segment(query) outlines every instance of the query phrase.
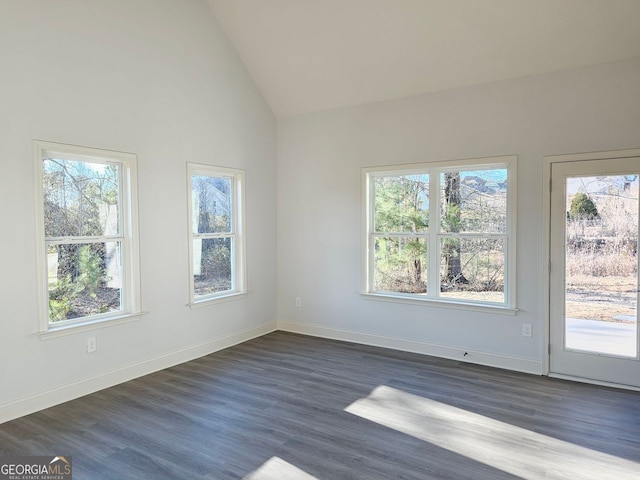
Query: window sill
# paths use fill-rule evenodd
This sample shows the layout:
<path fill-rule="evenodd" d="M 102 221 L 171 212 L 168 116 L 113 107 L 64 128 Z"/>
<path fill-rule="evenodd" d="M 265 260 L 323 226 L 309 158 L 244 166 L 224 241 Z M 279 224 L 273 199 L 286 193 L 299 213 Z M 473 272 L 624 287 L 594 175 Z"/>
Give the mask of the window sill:
<path fill-rule="evenodd" d="M 390 294 L 379 293 L 361 292 L 360 295 L 367 300 L 379 301 L 436 307 L 441 308 L 447 308 L 471 311 L 491 313 L 503 315 L 515 315 L 519 309 L 505 306 L 480 303 L 453 301 L 443 299 L 425 298 L 417 298 L 413 296 L 394 295 Z"/>
<path fill-rule="evenodd" d="M 191 308 L 191 309 L 204 307 L 215 304 L 220 303 L 237 300 L 244 298 L 249 294 L 245 291 L 243 292 L 235 292 L 217 296 L 205 298 L 203 299 L 188 303 L 187 306 Z"/>
<path fill-rule="evenodd" d="M 147 312 L 139 312 L 132 314 L 126 314 L 114 317 L 104 318 L 93 320 L 88 320 L 83 322 L 66 325 L 52 326 L 46 331 L 38 332 L 38 334 L 41 340 L 47 340 L 63 336 L 85 332 L 102 328 L 137 321 Z"/>

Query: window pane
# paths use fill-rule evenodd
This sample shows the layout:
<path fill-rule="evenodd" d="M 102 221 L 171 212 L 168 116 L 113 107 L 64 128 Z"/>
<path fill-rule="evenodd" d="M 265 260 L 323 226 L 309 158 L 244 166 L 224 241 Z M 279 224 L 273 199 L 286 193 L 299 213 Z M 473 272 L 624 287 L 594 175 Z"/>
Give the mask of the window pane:
<path fill-rule="evenodd" d="M 492 169 L 490 170 L 446 172 L 440 174 L 441 194 L 441 228 L 445 232 L 507 233 L 507 169 Z"/>
<path fill-rule="evenodd" d="M 232 222 L 231 190 L 232 178 L 220 177 L 203 176 L 193 175 L 192 180 L 192 233 L 230 233 Z"/>
<path fill-rule="evenodd" d="M 472 239 L 446 238 L 441 240 L 441 291 L 440 296 L 446 298 L 504 303 L 504 277 L 505 251 L 503 239 Z"/>
<path fill-rule="evenodd" d="M 429 220 L 429 174 L 421 174 L 413 175 L 378 177 L 374 177 L 374 185 L 375 209 L 374 220 L 376 232 L 389 232 L 400 233 L 423 232 L 427 231 Z"/>
<path fill-rule="evenodd" d="M 54 322 L 121 310 L 122 280 L 121 242 L 107 242 L 103 243 L 55 245 L 49 247 L 47 257 L 48 274 L 49 318 L 50 322 Z"/>
<path fill-rule="evenodd" d="M 427 293 L 427 244 L 425 239 L 400 237 L 378 237 L 375 241 L 375 277 L 374 282 L 376 291 L 383 291 L 403 293 Z"/>
<path fill-rule="evenodd" d="M 43 170 L 45 233 L 46 237 L 119 235 L 119 167 L 116 165 L 53 159 L 44 159 Z"/>
<path fill-rule="evenodd" d="M 193 239 L 193 256 L 194 288 L 195 296 L 202 296 L 232 290 L 232 259 L 233 249 L 231 236 L 226 238 L 202 239 Z"/>

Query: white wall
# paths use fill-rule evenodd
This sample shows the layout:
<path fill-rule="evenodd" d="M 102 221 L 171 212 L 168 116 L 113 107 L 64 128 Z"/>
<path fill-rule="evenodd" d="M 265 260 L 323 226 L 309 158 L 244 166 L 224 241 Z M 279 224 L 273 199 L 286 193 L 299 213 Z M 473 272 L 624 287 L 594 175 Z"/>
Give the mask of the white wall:
<path fill-rule="evenodd" d="M 448 91 L 404 99 L 290 118 L 278 123 L 278 319 L 282 329 L 459 358 L 468 350 L 467 361 L 541 373 L 543 366 L 543 276 L 542 173 L 543 155 L 610 150 L 640 147 L 640 59 Z M 502 155 L 518 154 L 517 316 L 508 316 L 435 307 L 406 305 L 366 300 L 356 292 L 361 291 L 361 167 Z M 534 336 L 529 339 L 521 336 L 521 324 L 532 323 Z M 302 308 L 295 307 L 295 297 L 302 298 Z"/>
<path fill-rule="evenodd" d="M 276 328 L 276 121 L 203 0 L 19 0 L 0 0 L 0 250 L 3 254 L 0 283 L 0 421 L 211 351 Z M 142 308 L 149 313 L 137 322 L 42 341 L 36 334 L 36 261 L 33 138 L 129 152 L 138 154 L 142 288 Z M 244 299 L 192 310 L 185 306 L 188 300 L 186 162 L 199 162 L 246 169 L 248 278 L 250 294 Z M 88 336 L 97 336 L 98 351 L 90 355 L 84 352 Z"/>

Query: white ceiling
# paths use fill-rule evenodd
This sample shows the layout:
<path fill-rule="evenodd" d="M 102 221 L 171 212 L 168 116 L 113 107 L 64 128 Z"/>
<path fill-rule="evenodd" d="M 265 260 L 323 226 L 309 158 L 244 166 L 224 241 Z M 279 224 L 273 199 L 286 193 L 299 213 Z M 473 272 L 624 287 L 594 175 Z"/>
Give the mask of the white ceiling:
<path fill-rule="evenodd" d="M 278 118 L 476 84 L 613 61 L 640 56 L 640 0 L 208 0 L 212 10 L 274 112 Z"/>

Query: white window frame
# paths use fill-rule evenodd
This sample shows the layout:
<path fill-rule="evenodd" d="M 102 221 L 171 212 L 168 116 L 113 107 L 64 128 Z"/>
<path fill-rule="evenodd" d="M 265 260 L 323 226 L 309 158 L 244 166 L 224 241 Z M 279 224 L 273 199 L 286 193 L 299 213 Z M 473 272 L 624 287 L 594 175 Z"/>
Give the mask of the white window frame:
<path fill-rule="evenodd" d="M 188 244 L 189 286 L 189 300 L 188 305 L 192 308 L 244 297 L 247 293 L 246 256 L 246 245 L 245 236 L 246 226 L 245 203 L 245 170 L 195 163 L 187 163 L 187 193 Z M 193 222 L 193 199 L 192 176 L 201 176 L 227 178 L 231 180 L 231 231 L 223 233 L 194 233 Z M 193 245 L 195 239 L 227 238 L 232 237 L 231 262 L 231 289 L 200 296 L 195 296 L 194 265 L 194 256 Z"/>
<path fill-rule="evenodd" d="M 37 243 L 39 252 L 37 256 L 39 313 L 38 334 L 44 339 L 103 327 L 109 325 L 136 321 L 142 314 L 141 303 L 138 216 L 137 183 L 137 158 L 135 154 L 44 141 L 34 140 L 36 184 L 36 227 Z M 49 158 L 63 159 L 72 161 L 118 165 L 120 173 L 119 184 L 119 211 L 120 233 L 116 236 L 94 237 L 72 237 L 50 238 L 45 237 L 44 189 L 43 182 L 44 176 L 43 161 Z M 121 310 L 54 322 L 49 320 L 49 304 L 47 253 L 49 244 L 64 243 L 81 243 L 88 240 L 94 242 L 101 239 L 122 242 L 122 279 Z"/>
<path fill-rule="evenodd" d="M 423 305 L 428 305 L 507 314 L 512 315 L 517 312 L 516 303 L 516 201 L 517 155 L 413 164 L 408 164 L 368 167 L 362 168 L 362 200 L 363 210 L 362 233 L 362 296 L 367 299 Z M 440 178 L 441 173 L 474 169 L 494 169 L 507 169 L 507 224 L 506 233 L 495 236 L 505 240 L 505 270 L 504 303 L 499 303 L 448 298 L 440 296 L 440 238 L 485 238 L 494 236 L 486 234 L 474 235 L 449 233 L 441 231 L 440 218 L 440 197 L 441 193 Z M 429 211 L 430 225 L 426 233 L 410 234 L 411 237 L 424 238 L 428 243 L 428 257 L 427 284 L 438 288 L 429 288 L 427 293 L 421 294 L 383 292 L 374 290 L 374 248 L 376 235 L 374 231 L 374 178 L 378 176 L 412 175 L 413 174 L 429 174 Z"/>

